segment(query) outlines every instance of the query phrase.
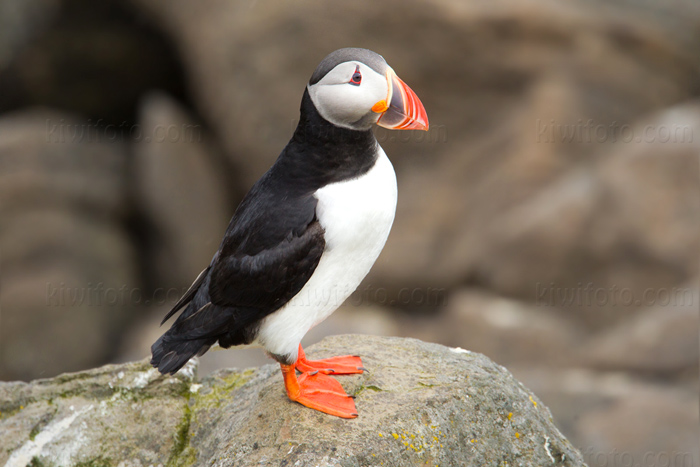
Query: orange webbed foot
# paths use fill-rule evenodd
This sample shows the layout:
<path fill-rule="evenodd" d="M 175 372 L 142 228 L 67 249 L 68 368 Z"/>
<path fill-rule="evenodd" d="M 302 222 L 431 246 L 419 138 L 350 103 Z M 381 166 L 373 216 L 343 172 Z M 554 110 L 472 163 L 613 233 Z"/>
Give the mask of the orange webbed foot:
<path fill-rule="evenodd" d="M 365 369 L 359 356 L 340 356 L 324 359 L 312 361 L 307 359 L 304 351 L 301 345 L 299 345 L 298 358 L 295 365 L 298 370 L 302 372 L 308 372 L 319 371 L 320 373 L 337 375 L 352 374 L 361 374 Z"/>
<path fill-rule="evenodd" d="M 297 379 L 294 365 L 286 365 L 280 364 L 284 378 L 286 391 L 290 400 L 295 401 L 305 406 L 325 413 L 343 418 L 356 418 L 358 415 L 353 398 L 346 393 L 338 381 L 318 371 L 305 372 Z"/>

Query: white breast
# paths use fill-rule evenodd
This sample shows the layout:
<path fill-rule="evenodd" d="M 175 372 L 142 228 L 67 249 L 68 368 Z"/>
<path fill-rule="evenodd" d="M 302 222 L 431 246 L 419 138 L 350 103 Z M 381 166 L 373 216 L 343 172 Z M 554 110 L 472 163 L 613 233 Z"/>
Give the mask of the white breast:
<path fill-rule="evenodd" d="M 326 248 L 313 275 L 298 294 L 281 309 L 264 319 L 256 341 L 268 351 L 277 355 L 292 355 L 295 360 L 298 346 L 306 332 L 331 314 L 351 295 L 369 271 L 383 248 L 393 223 L 397 199 L 396 177 L 391 163 L 382 149 L 378 146 L 379 158 L 370 171 L 358 178 L 329 185 L 318 190 L 315 195 L 318 200 L 316 212 L 320 223 L 324 229 Z"/>

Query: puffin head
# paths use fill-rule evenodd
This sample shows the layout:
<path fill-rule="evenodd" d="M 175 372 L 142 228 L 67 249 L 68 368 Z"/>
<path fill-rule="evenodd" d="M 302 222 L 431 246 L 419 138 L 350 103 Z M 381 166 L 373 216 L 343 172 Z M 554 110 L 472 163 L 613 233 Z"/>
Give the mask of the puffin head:
<path fill-rule="evenodd" d="M 397 75 L 380 55 L 367 49 L 357 48 L 344 48 L 335 51 L 324 58 L 314 72 L 307 86 L 309 95 L 316 109 L 324 119 L 337 126 L 353 130 L 368 130 L 375 123 L 389 129 L 408 129 L 427 130 L 429 125 L 425 109 L 416 95 Z"/>

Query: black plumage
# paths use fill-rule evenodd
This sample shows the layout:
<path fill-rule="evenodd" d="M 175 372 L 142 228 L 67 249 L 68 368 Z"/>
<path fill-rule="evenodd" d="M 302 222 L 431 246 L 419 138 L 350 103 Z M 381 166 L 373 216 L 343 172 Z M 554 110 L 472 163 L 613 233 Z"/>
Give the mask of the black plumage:
<path fill-rule="evenodd" d="M 223 348 L 250 343 L 255 339 L 261 320 L 280 308 L 299 292 L 313 273 L 325 249 L 324 232 L 316 217 L 316 190 L 328 184 L 361 176 L 373 166 L 377 157 L 377 143 L 371 130 L 359 131 L 336 126 L 320 117 L 306 90 L 302 98 L 300 121 L 292 138 L 269 171 L 254 185 L 238 207 L 228 227 L 223 240 L 210 265 L 198 278 L 190 289 L 168 314 L 166 320 L 186 304 L 185 308 L 169 330 L 152 346 L 152 364 L 163 373 L 175 373 L 193 356 L 202 354 L 218 341 Z M 277 357 L 286 364 L 286 356 Z"/>

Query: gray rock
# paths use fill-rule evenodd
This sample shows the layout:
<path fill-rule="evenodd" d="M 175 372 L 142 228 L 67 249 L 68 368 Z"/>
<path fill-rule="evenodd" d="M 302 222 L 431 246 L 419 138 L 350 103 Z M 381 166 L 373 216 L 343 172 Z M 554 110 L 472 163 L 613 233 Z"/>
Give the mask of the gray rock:
<path fill-rule="evenodd" d="M 583 366 L 597 369 L 636 372 L 642 374 L 656 374 L 665 378 L 692 373 L 697 374 L 700 361 L 700 343 L 698 333 L 698 302 L 699 293 L 697 280 L 682 287 L 666 290 L 666 295 L 656 298 L 666 298 L 668 302 L 644 310 L 615 326 L 598 333 L 582 344 L 578 354 L 578 363 Z"/>
<path fill-rule="evenodd" d="M 23 45 L 24 45 L 48 22 L 54 17 L 59 6 L 59 0 L 0 0 L 0 72 Z"/>
<path fill-rule="evenodd" d="M 100 121 L 102 126 L 113 125 L 106 133 L 121 138 L 128 137 L 133 128 L 133 116 L 137 100 L 145 91 L 156 88 L 181 96 L 184 92 L 182 74 L 170 45 L 149 25 L 142 21 L 122 2 L 97 3 L 86 0 L 0 0 L 0 85 L 4 91 L 0 95 L 0 112 L 38 105 L 75 112 L 95 122 Z"/>
<path fill-rule="evenodd" d="M 581 335 L 571 321 L 554 310 L 535 307 L 529 304 L 510 299 L 489 294 L 477 289 L 465 289 L 456 290 L 450 294 L 444 312 L 422 317 L 410 316 L 401 319 L 400 334 L 454 346 L 467 346 L 477 352 L 483 353 L 496 362 L 507 366 L 529 362 L 537 362 L 541 365 L 554 365 L 566 362 L 570 356 L 575 343 L 580 340 Z"/>
<path fill-rule="evenodd" d="M 89 368 L 102 363 L 112 355 L 114 342 L 136 310 L 132 300 L 137 284 L 136 252 L 125 227 L 128 204 L 126 145 L 109 143 L 97 138 L 94 124 L 79 121 L 63 111 L 27 110 L 2 115 L 0 122 L 0 264 L 2 271 L 2 293 L 0 297 L 0 379 L 30 379 Z"/>
<path fill-rule="evenodd" d="M 287 401 L 277 365 L 268 365 L 256 370 L 222 370 L 200 381 L 194 380 L 194 362 L 173 377 L 162 377 L 144 361 L 118 365 L 26 383 L 0 383 L 0 429 L 4 433 L 0 461 L 8 467 L 35 465 L 68 467 L 80 465 L 121 466 L 168 465 L 196 466 L 301 465 L 349 466 L 372 465 L 508 465 L 512 466 L 583 465 L 581 454 L 556 430 L 548 409 L 506 370 L 479 354 L 409 339 L 346 335 L 328 339 L 309 349 L 309 357 L 316 358 L 351 352 L 361 354 L 369 373 L 339 378 L 348 393 L 355 395 L 360 417 L 351 421 L 331 417 Z"/>
<path fill-rule="evenodd" d="M 700 133 L 700 104 L 691 102 L 670 108 L 631 124 L 624 136 L 634 135 L 643 141 L 624 141 L 621 134 L 616 142 L 597 146 L 598 154 L 589 154 L 586 159 L 540 187 L 539 191 L 508 208 L 491 210 L 476 234 L 478 270 L 491 289 L 530 300 L 545 308 L 565 310 L 588 328 L 600 329 L 620 321 L 649 304 L 645 292 L 657 293 L 676 288 L 697 275 L 700 246 L 700 183 L 698 178 L 700 142 L 696 135 Z M 642 138 L 667 137 L 670 131 L 676 142 L 647 142 Z"/>
<path fill-rule="evenodd" d="M 592 466 L 602 467 L 606 466 L 661 465 L 672 467 L 696 466 L 700 460 L 698 441 L 700 434 L 698 392 L 698 380 L 696 375 L 684 382 L 676 382 L 668 380 L 656 381 L 622 372 L 607 372 L 578 368 L 555 369 L 550 367 L 533 368 L 511 367 L 513 374 L 535 391 L 552 410 L 557 425 L 580 450 L 586 463 Z"/>
<path fill-rule="evenodd" d="M 154 244 L 147 261 L 154 272 L 153 283 L 168 289 L 176 288 L 177 293 L 170 293 L 169 298 L 181 295 L 202 270 L 208 265 L 217 248 L 235 207 L 226 190 L 221 160 L 217 160 L 215 147 L 208 138 L 202 125 L 195 122 L 179 104 L 176 100 L 164 93 L 152 92 L 143 99 L 139 115 L 142 137 L 134 143 L 134 170 L 140 209 L 153 227 Z"/>

